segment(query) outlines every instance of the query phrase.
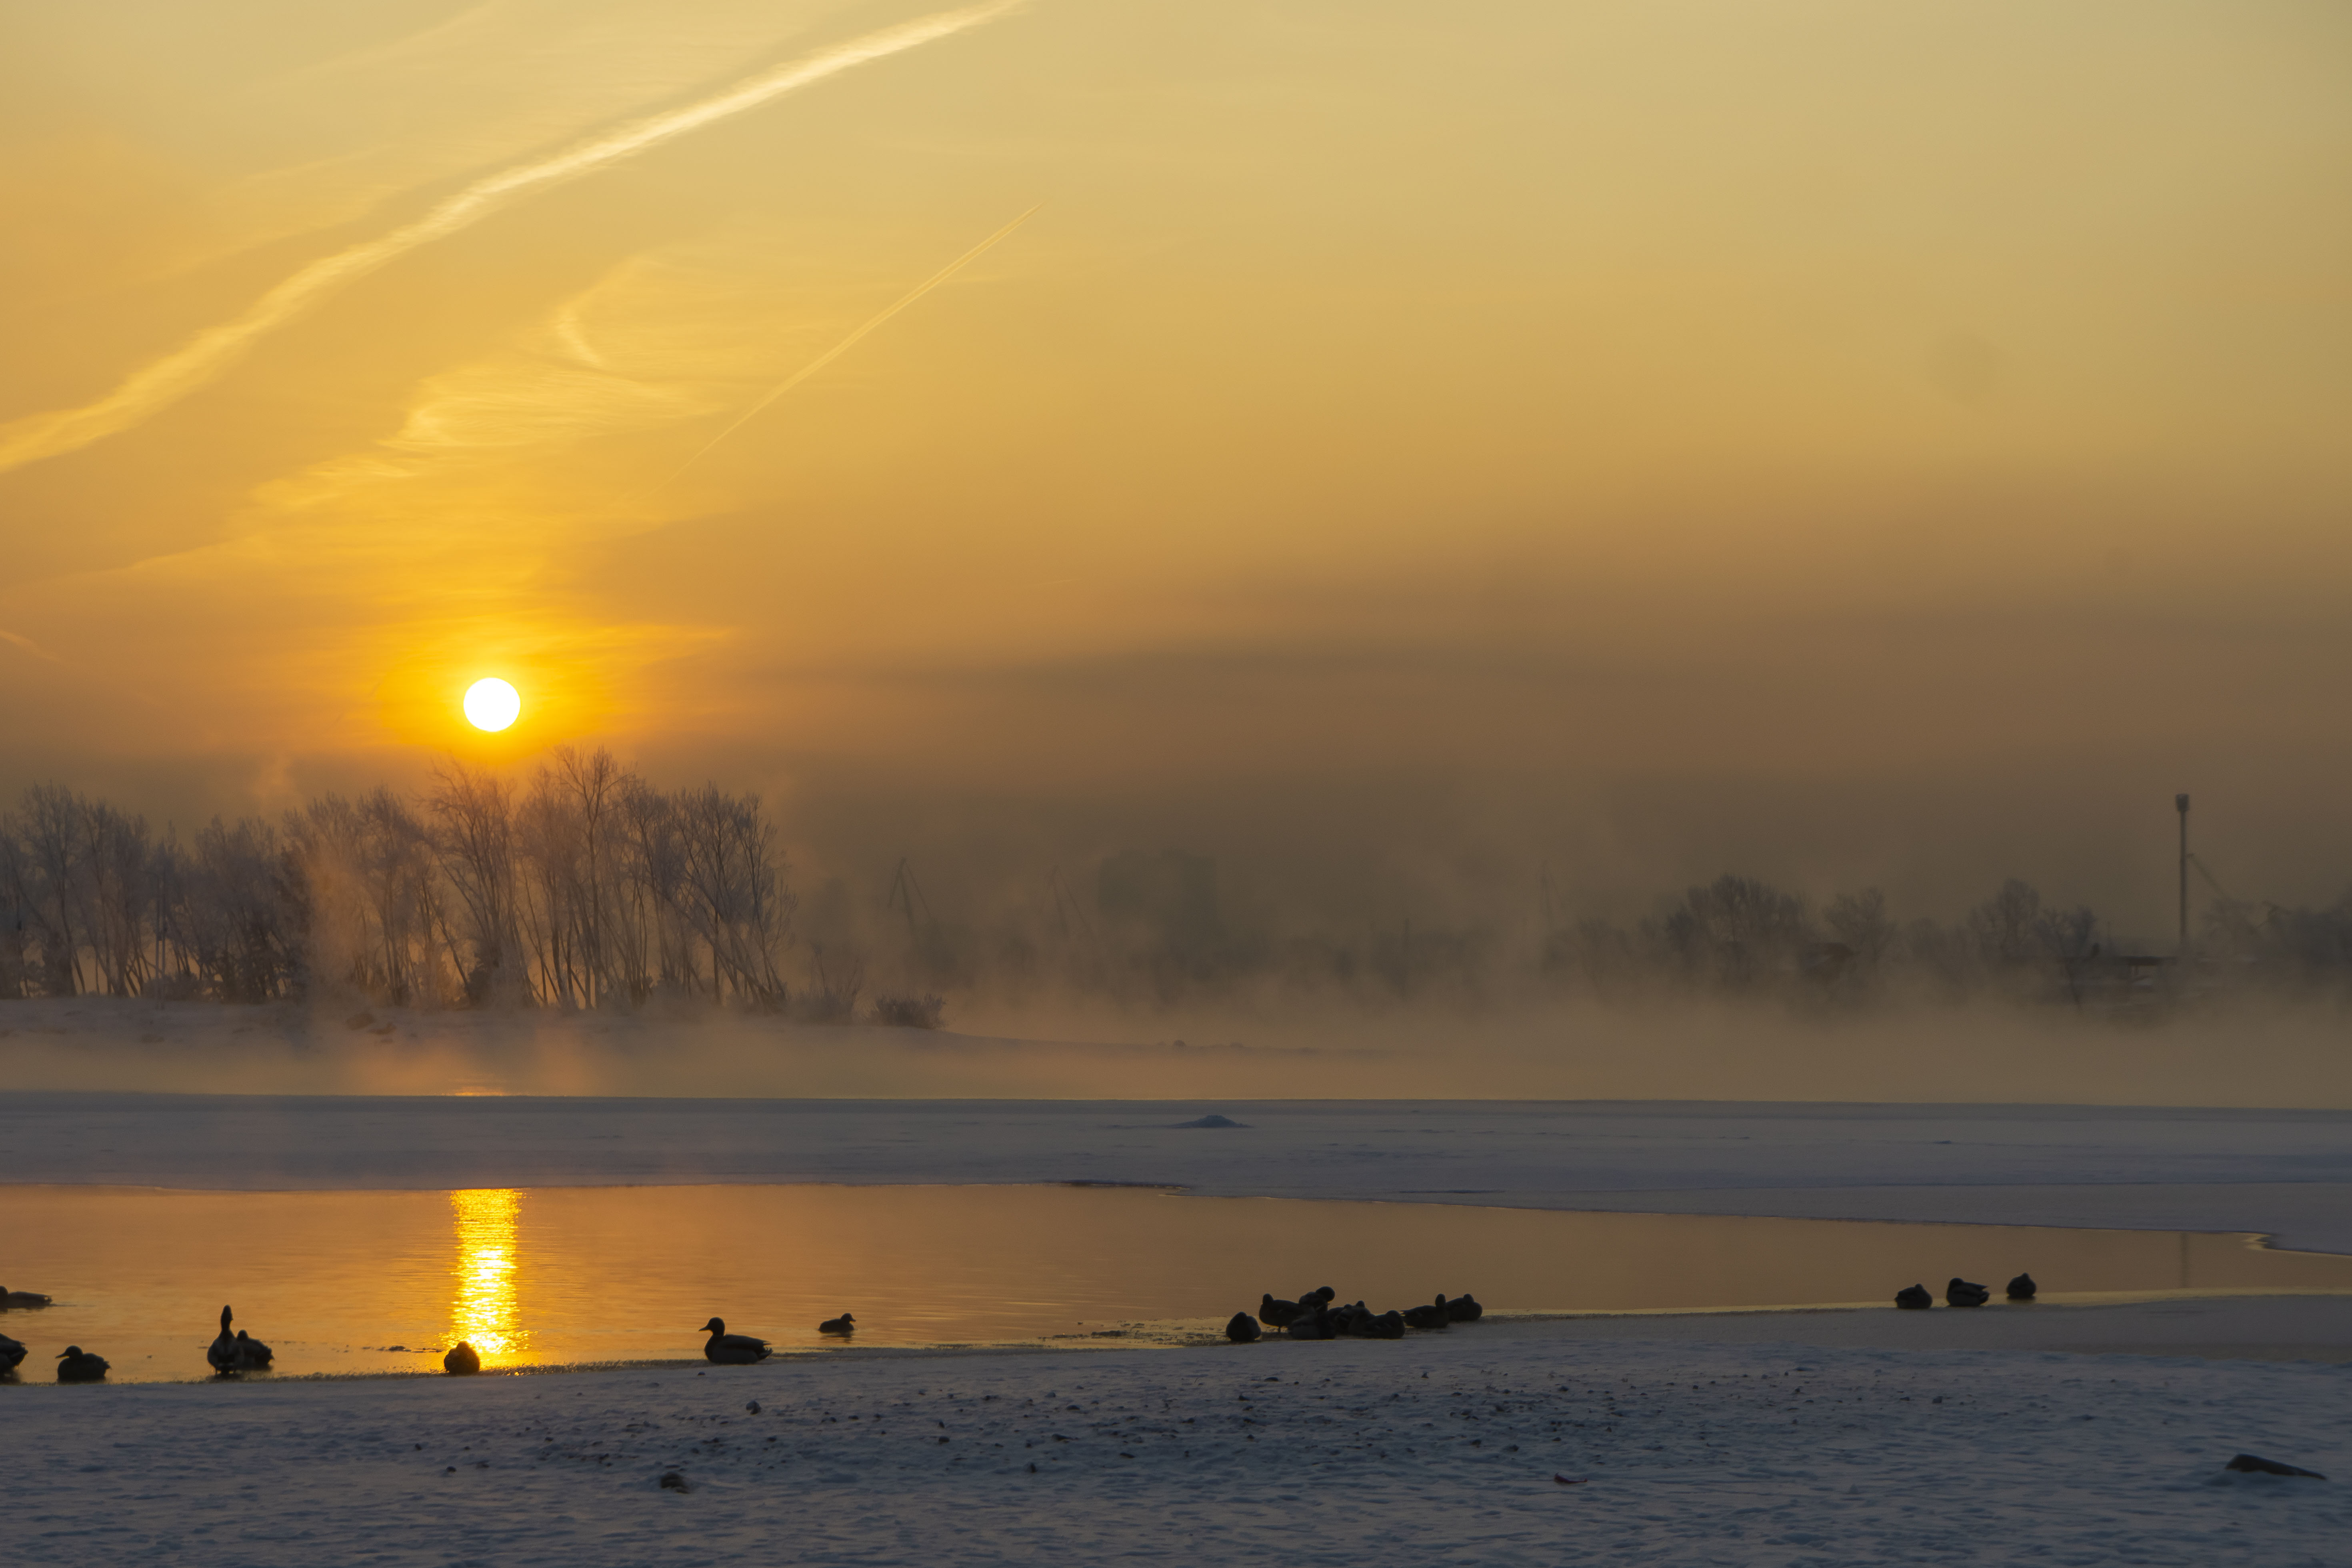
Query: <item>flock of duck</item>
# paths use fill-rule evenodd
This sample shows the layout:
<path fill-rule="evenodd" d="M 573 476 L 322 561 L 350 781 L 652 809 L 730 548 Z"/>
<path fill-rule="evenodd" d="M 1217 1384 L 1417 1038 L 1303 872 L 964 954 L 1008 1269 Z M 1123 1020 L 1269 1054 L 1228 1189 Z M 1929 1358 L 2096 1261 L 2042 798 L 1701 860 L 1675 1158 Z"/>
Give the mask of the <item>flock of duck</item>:
<path fill-rule="evenodd" d="M 1297 1300 L 1278 1300 L 1265 1292 L 1255 1314 L 1238 1312 L 1225 1325 L 1226 1339 L 1238 1344 L 1257 1341 L 1267 1329 L 1301 1340 L 1329 1340 L 1341 1337 L 1402 1340 L 1408 1329 L 1422 1331 L 1444 1330 L 1454 1323 L 1477 1322 L 1485 1309 L 1469 1292 L 1450 1300 L 1441 1292 L 1431 1304 L 1375 1313 L 1361 1301 L 1334 1306 L 1336 1291 L 1327 1285 L 1302 1294 Z"/>
<path fill-rule="evenodd" d="M 1485 1308 L 1469 1293 L 1450 1299 L 1441 1292 L 1431 1304 L 1375 1313 L 1361 1301 L 1334 1306 L 1337 1291 L 1326 1285 L 1287 1300 L 1265 1293 L 1255 1313 L 1236 1312 L 1224 1327 L 1226 1338 L 1236 1344 L 1255 1342 L 1268 1330 L 1299 1340 L 1328 1340 L 1344 1337 L 1401 1341 L 1409 1330 L 1429 1331 L 1481 1320 Z M 270 1368 L 272 1348 L 233 1326 L 232 1307 L 221 1309 L 218 1334 L 206 1348 L 206 1361 L 216 1375 L 227 1377 Z M 728 1331 L 723 1320 L 714 1316 L 704 1324 L 706 1359 L 716 1364 L 751 1364 L 767 1359 L 774 1352 L 768 1341 Z M 110 1366 L 105 1358 L 70 1344 L 57 1357 L 59 1383 L 102 1381 Z M 1990 1300 L 1990 1288 L 1955 1277 L 1948 1282 L 1944 1298 L 1950 1308 L 1979 1307 Z M 457 1376 L 481 1371 L 478 1352 L 462 1341 L 444 1354 L 444 1371 Z M 48 1295 L 0 1289 L 0 1310 L 39 1309 L 52 1304 Z M 1916 1284 L 1896 1293 L 1895 1305 L 1906 1310 L 1930 1310 L 1935 1299 L 1923 1285 Z M 26 1345 L 0 1334 L 0 1373 L 13 1371 L 26 1358 Z M 2033 1301 L 2039 1289 L 2030 1274 L 2021 1273 L 2005 1286 L 2011 1301 Z M 817 1325 L 820 1334 L 845 1337 L 856 1333 L 855 1315 L 844 1312 Z"/>
<path fill-rule="evenodd" d="M 1947 1305 L 1957 1308 L 1970 1308 L 1983 1306 L 1991 1299 L 1989 1287 L 1955 1277 L 1948 1283 L 1945 1293 Z M 1916 1284 L 1898 1292 L 1894 1300 L 1898 1308 L 1909 1310 L 1927 1310 L 1933 1307 L 1933 1296 L 1922 1284 Z M 2036 1298 L 2038 1287 L 2029 1273 L 2021 1273 L 2006 1284 L 2006 1298 L 2011 1301 L 2032 1301 Z"/>

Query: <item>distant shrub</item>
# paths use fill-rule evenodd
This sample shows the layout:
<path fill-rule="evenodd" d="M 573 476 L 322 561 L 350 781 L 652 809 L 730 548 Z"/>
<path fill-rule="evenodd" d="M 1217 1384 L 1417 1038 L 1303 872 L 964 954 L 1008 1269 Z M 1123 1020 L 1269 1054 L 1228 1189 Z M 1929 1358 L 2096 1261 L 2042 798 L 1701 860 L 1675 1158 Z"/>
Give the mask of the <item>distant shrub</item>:
<path fill-rule="evenodd" d="M 942 1024 L 943 998 L 938 994 L 906 992 L 878 994 L 873 1005 L 873 1021 L 880 1025 L 937 1030 Z"/>

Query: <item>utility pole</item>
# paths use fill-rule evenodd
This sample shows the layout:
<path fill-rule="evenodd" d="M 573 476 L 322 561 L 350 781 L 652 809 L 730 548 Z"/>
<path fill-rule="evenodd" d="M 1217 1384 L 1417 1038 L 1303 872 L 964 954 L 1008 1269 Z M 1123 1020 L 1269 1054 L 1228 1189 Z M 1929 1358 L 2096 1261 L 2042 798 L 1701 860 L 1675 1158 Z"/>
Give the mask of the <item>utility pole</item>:
<path fill-rule="evenodd" d="M 2179 927 L 2178 952 L 2180 962 L 2186 963 L 2189 949 L 2189 816 L 2190 806 L 2190 795 L 2182 793 L 2176 795 L 2176 806 L 2179 820 Z"/>

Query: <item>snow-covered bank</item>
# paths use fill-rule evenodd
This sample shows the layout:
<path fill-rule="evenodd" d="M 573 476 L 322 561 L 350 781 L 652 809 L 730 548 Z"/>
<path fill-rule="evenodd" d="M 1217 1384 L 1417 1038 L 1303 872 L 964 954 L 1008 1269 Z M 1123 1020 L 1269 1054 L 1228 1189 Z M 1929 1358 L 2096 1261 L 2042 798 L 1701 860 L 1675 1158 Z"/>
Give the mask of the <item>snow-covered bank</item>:
<path fill-rule="evenodd" d="M 1165 1184 L 1208 1194 L 1395 1199 L 1498 1206 L 2268 1232 L 2288 1247 L 2352 1252 L 2352 1112 L 2077 1107 L 1537 1102 L 714 1100 L 593 1099 L 194 1096 L 0 1094 L 0 1183 L 91 1183 L 210 1188 L 460 1188 L 718 1182 L 970 1183 L 1104 1182 Z M 1222 1112 L 1241 1128 L 1181 1127 L 1206 1112 Z"/>
<path fill-rule="evenodd" d="M 2286 1565 L 2339 1563 L 2352 1521 L 2342 1415 L 2352 1371 L 2334 1367 L 1991 1352 L 1590 1340 L 1577 1324 L 1530 1324 L 1387 1344 L 1280 1342 L 1205 1352 L 877 1358 L 555 1376 L 278 1384 L 3 1389 L 13 1458 L 0 1545 L 13 1560 L 61 1564 L 823 1563 L 1173 1562 L 1805 1564 L 2009 1560 Z M 2243 1450 L 2336 1476 L 2322 1482 L 2228 1474 L 2221 1465 Z"/>

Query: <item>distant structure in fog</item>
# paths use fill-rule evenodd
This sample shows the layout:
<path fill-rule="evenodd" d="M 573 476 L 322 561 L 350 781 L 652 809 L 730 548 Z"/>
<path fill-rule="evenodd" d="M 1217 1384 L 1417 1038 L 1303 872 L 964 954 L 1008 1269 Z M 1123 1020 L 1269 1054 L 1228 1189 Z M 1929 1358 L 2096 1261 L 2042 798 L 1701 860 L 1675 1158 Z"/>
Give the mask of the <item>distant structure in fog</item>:
<path fill-rule="evenodd" d="M 2185 792 L 2176 795 L 2176 806 L 2179 822 L 2178 954 L 2184 962 L 2189 952 L 2189 885 L 2190 860 L 2188 832 L 2190 795 Z"/>

